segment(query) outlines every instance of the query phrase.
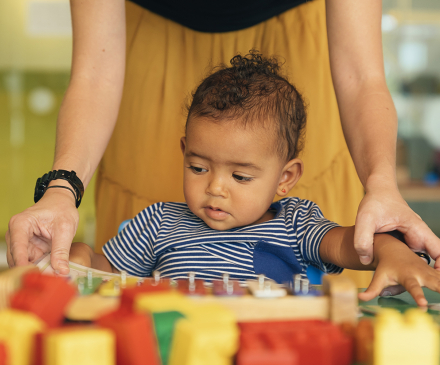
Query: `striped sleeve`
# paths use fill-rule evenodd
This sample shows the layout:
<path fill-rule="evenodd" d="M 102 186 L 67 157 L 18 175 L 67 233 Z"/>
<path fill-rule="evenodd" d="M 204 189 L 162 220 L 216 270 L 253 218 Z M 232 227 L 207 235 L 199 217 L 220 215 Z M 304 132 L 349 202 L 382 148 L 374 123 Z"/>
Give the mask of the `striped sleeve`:
<path fill-rule="evenodd" d="M 333 228 L 338 227 L 339 225 L 329 220 L 325 219 L 319 207 L 315 203 L 308 201 L 303 201 L 306 205 L 308 209 L 300 209 L 301 213 L 294 216 L 297 221 L 293 223 L 297 226 L 297 230 L 302 233 L 298 237 L 298 241 L 299 249 L 305 264 L 314 266 L 326 273 L 341 273 L 344 269 L 331 263 L 324 263 L 321 259 L 319 253 L 320 246 L 323 238 L 326 233 Z"/>
<path fill-rule="evenodd" d="M 146 208 L 130 221 L 119 234 L 111 239 L 104 245 L 103 250 L 105 256 L 116 269 L 121 270 L 125 270 L 128 274 L 138 276 L 150 276 L 156 261 L 156 256 L 154 250 L 154 245 L 160 228 L 163 212 L 163 203 L 156 203 Z"/>

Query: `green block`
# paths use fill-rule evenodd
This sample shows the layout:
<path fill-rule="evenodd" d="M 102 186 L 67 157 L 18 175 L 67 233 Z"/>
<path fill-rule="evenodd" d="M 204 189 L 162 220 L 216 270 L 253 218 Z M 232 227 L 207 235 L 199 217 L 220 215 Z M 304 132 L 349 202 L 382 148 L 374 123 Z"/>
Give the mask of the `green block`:
<path fill-rule="evenodd" d="M 185 316 L 179 312 L 175 311 L 171 311 L 167 312 L 159 312 L 153 313 L 153 317 L 156 335 L 158 341 L 160 357 L 161 355 L 162 365 L 167 365 L 168 363 L 170 349 L 176 321 L 181 318 L 184 318 Z"/>
<path fill-rule="evenodd" d="M 103 280 L 101 279 L 103 278 L 92 278 L 92 284 L 89 288 L 87 277 L 80 277 L 76 279 L 76 280 L 78 291 L 80 295 L 90 295 L 94 293 L 101 284 Z"/>

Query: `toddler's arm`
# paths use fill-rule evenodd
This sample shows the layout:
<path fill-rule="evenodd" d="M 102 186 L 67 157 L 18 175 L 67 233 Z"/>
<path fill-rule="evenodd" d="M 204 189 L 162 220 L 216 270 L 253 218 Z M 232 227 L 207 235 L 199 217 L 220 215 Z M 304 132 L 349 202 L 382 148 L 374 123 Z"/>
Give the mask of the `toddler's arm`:
<path fill-rule="evenodd" d="M 120 273 L 107 259 L 104 255 L 95 253 L 90 246 L 80 242 L 74 242 L 71 247 L 69 256 L 69 260 L 73 262 L 84 266 L 103 271 L 107 272 Z"/>
<path fill-rule="evenodd" d="M 337 227 L 330 230 L 323 238 L 319 251 L 321 258 L 324 262 L 332 263 L 345 268 L 357 270 L 376 270 L 374 277 L 367 290 L 359 295 L 360 300 L 371 300 L 376 296 L 385 288 L 393 285 L 400 284 L 411 294 L 419 306 L 426 306 L 427 302 L 421 287 L 425 286 L 435 291 L 440 292 L 440 273 L 429 266 L 404 244 L 390 235 L 386 234 L 376 234 L 374 237 L 374 259 L 372 263 L 366 266 L 361 263 L 353 245 L 354 235 L 354 227 Z"/>

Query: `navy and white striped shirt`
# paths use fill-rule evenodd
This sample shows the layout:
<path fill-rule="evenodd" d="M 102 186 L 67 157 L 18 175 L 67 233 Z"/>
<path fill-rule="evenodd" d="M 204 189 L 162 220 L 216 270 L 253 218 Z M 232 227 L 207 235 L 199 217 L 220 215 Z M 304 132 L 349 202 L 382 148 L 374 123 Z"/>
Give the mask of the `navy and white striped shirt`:
<path fill-rule="evenodd" d="M 336 265 L 323 263 L 319 255 L 319 249 L 323 236 L 331 229 L 339 225 L 324 218 L 318 206 L 310 201 L 297 198 L 286 198 L 275 203 L 270 207 L 276 210 L 275 218 L 263 223 L 220 231 L 211 229 L 206 223 L 191 212 L 186 203 L 157 203 L 148 207 L 142 211 L 116 236 L 107 242 L 103 248 L 105 256 L 118 270 L 124 270 L 134 276 L 151 276 L 153 270 L 159 270 L 162 276 L 174 278 L 187 278 L 189 272 L 196 272 L 196 278 L 208 280 L 221 279 L 224 273 L 229 273 L 231 278 L 240 280 L 253 279 L 262 273 L 278 282 L 290 281 L 293 274 L 304 273 L 308 266 L 312 265 L 328 273 L 338 273 L 343 270 Z"/>

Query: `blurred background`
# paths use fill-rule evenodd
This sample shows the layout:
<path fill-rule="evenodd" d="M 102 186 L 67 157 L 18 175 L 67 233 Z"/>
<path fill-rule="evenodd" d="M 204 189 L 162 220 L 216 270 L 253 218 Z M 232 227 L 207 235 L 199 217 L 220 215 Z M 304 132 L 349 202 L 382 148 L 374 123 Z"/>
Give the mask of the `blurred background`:
<path fill-rule="evenodd" d="M 55 144 L 55 132 L 57 115 L 69 78 L 72 45 L 69 0 L 15 0 L 0 2 L 0 268 L 6 266 L 4 237 L 10 217 L 33 204 L 33 193 L 36 179 L 51 169 Z M 383 0 L 383 14 L 382 21 L 384 56 L 387 81 L 395 103 L 399 119 L 397 167 L 400 189 L 406 201 L 424 220 L 436 234 L 440 237 L 440 0 Z M 80 225 L 75 239 L 94 246 L 94 179 L 87 190 L 80 208 Z"/>

